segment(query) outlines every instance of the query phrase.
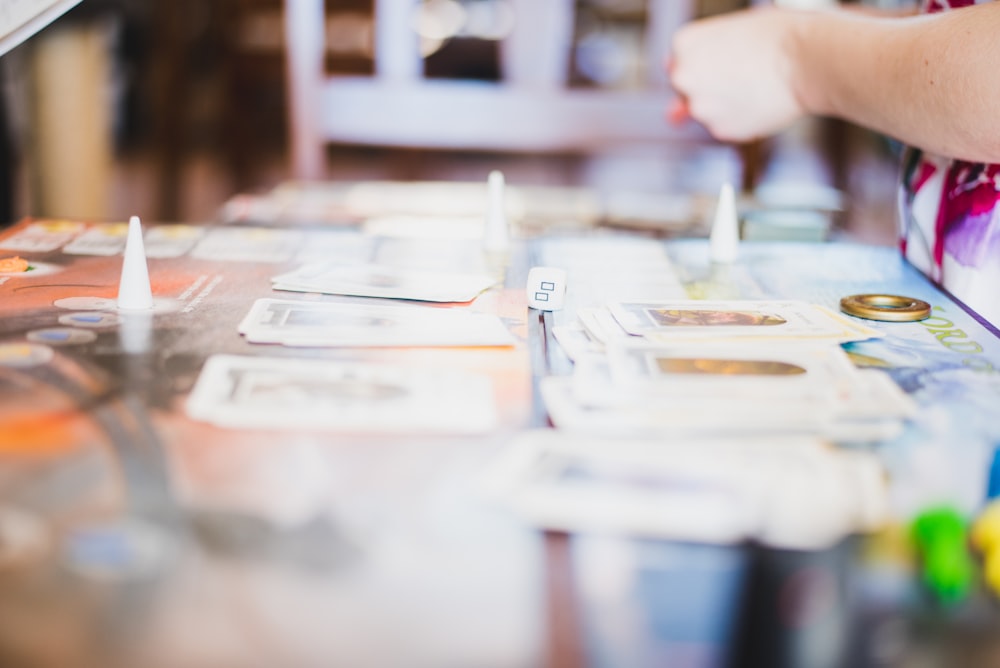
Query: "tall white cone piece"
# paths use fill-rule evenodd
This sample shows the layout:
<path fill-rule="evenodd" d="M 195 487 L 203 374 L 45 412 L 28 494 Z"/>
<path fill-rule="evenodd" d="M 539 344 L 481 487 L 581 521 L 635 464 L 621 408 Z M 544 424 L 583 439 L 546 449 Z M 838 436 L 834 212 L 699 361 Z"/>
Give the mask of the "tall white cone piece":
<path fill-rule="evenodd" d="M 130 310 L 148 310 L 153 308 L 153 302 L 143 241 L 141 224 L 138 216 L 132 216 L 129 221 L 129 226 L 118 292 L 117 303 L 119 309 Z"/>
<path fill-rule="evenodd" d="M 719 263 L 729 263 L 734 261 L 738 255 L 739 237 L 739 221 L 736 207 L 734 190 L 731 184 L 725 182 L 721 188 L 709 240 L 711 261 Z"/>
<path fill-rule="evenodd" d="M 483 241 L 484 249 L 489 252 L 502 252 L 507 250 L 509 246 L 509 229 L 505 206 L 505 180 L 502 172 L 495 170 L 488 175 L 488 199 Z"/>

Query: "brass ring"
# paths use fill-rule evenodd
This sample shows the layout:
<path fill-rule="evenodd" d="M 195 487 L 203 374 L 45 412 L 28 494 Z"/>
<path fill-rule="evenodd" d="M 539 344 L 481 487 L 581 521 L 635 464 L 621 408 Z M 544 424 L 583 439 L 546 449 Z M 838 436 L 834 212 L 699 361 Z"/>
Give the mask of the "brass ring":
<path fill-rule="evenodd" d="M 840 307 L 843 312 L 856 317 L 872 320 L 891 322 L 908 322 L 924 320 L 930 316 L 931 308 L 927 302 L 918 299 L 902 296 L 883 294 L 861 294 L 841 298 Z"/>

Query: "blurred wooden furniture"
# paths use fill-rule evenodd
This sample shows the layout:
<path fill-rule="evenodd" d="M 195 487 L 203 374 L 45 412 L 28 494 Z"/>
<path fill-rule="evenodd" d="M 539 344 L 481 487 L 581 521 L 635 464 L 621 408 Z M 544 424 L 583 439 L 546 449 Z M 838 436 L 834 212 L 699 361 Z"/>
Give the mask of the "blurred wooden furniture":
<path fill-rule="evenodd" d="M 568 83 L 576 6 L 575 0 L 509 0 L 515 18 L 512 30 L 500 41 L 500 82 L 426 78 L 423 73 L 423 62 L 412 20 L 419 3 L 415 0 L 374 0 L 373 76 L 330 76 L 324 65 L 327 43 L 324 21 L 324 0 L 284 0 L 292 176 L 303 179 L 323 178 L 326 145 L 334 142 L 379 146 L 510 151 L 587 151 L 616 145 L 705 137 L 697 126 L 673 127 L 663 117 L 671 96 L 661 65 L 674 30 L 693 15 L 695 0 L 647 0 L 645 46 L 649 72 L 641 90 L 612 90 L 571 88 Z"/>
<path fill-rule="evenodd" d="M 195 151 L 214 152 L 220 157 L 234 193 L 252 187 L 253 163 L 284 134 L 285 114 L 281 0 L 157 0 L 149 7 L 151 52 L 146 79 L 152 111 L 153 141 L 158 163 L 156 216 L 163 221 L 180 219 L 185 186 L 182 177 L 186 163 Z"/>
<path fill-rule="evenodd" d="M 109 216 L 113 155 L 112 118 L 107 96 L 113 70 L 111 47 L 112 34 L 108 20 L 93 19 L 53 25 L 33 40 L 30 60 L 32 121 L 35 125 L 29 146 L 34 191 L 30 211 L 37 216 L 87 218 L 101 220 Z"/>

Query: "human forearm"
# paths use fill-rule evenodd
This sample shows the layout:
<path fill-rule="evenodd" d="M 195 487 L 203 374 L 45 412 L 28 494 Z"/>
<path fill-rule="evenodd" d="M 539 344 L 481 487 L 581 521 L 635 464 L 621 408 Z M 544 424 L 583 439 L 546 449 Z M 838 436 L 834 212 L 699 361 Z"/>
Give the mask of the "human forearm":
<path fill-rule="evenodd" d="M 1000 162 L 1000 39 L 1000 3 L 990 3 L 942 14 L 899 19 L 885 19 L 844 12 L 800 13 L 792 38 L 788 42 L 792 67 L 791 82 L 798 100 L 807 112 L 841 117 L 934 152 L 974 161 Z"/>

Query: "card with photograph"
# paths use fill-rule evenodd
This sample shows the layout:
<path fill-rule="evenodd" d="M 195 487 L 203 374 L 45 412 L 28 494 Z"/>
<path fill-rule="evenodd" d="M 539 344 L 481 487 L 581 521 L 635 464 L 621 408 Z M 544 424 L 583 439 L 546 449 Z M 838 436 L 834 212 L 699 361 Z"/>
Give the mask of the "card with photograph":
<path fill-rule="evenodd" d="M 866 339 L 858 330 L 810 303 L 797 301 L 735 301 L 679 300 L 666 302 L 622 302 L 610 304 L 608 308 L 616 320 L 628 333 L 656 341 L 665 342 L 682 340 L 703 341 L 713 340 L 826 339 L 842 342 Z"/>
<path fill-rule="evenodd" d="M 665 395 L 700 396 L 717 397 L 721 395 L 784 397 L 805 397 L 832 398 L 858 382 L 856 369 L 840 346 L 828 344 L 785 346 L 769 344 L 701 344 L 679 343 L 674 345 L 652 344 L 617 345 L 608 347 L 608 357 L 614 383 L 618 387 Z"/>
<path fill-rule="evenodd" d="M 328 360 L 216 355 L 208 359 L 186 403 L 187 412 L 193 418 L 230 428 L 323 430 L 340 432 L 409 434 L 422 433 L 482 433 L 495 428 L 497 419 L 492 381 L 488 376 L 448 370 L 404 369 L 395 366 Z"/>
<path fill-rule="evenodd" d="M 811 433 L 839 442 L 874 442 L 900 434 L 906 420 L 913 416 L 913 401 L 884 373 L 855 371 L 820 383 L 803 379 L 804 385 L 770 386 L 750 382 L 728 385 L 725 379 L 708 379 L 704 385 L 686 388 L 683 375 L 668 382 L 641 379 L 630 382 L 616 382 L 606 356 L 594 354 L 577 359 L 571 376 L 543 378 L 539 386 L 540 394 L 551 421 L 556 427 L 589 433 L 656 435 L 676 437 L 680 434 Z"/>

